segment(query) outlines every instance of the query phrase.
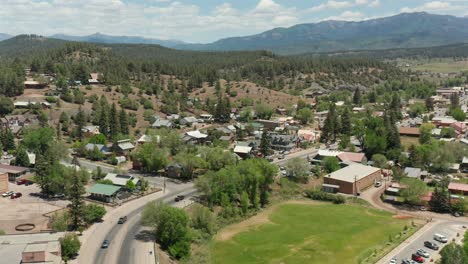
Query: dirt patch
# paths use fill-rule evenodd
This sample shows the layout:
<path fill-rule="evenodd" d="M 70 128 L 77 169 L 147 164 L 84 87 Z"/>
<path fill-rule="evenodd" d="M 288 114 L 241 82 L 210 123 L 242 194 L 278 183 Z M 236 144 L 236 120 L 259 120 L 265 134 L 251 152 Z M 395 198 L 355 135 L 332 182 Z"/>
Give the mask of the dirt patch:
<path fill-rule="evenodd" d="M 394 215 L 393 218 L 396 219 L 409 219 L 413 218 L 412 216 L 404 215 Z"/>
<path fill-rule="evenodd" d="M 319 204 L 320 202 L 310 200 L 293 200 L 274 205 L 262 211 L 256 215 L 245 220 L 241 222 L 233 224 L 227 227 L 222 230 L 215 236 L 215 240 L 222 241 L 226 241 L 230 239 L 236 235 L 247 230 L 256 228 L 264 224 L 272 223 L 269 218 L 270 215 L 278 206 L 286 204 L 295 204 L 310 205 Z"/>

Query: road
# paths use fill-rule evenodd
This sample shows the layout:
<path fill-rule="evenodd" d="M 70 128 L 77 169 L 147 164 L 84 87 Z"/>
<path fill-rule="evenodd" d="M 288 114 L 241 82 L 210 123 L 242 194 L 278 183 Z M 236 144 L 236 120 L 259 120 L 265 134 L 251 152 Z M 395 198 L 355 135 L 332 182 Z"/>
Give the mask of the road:
<path fill-rule="evenodd" d="M 296 152 L 291 153 L 287 155 L 286 154 L 284 159 L 276 159 L 271 163 L 274 163 L 280 166 L 281 166 L 285 165 L 288 161 L 294 158 L 302 158 L 307 159 L 308 156 L 313 157 L 318 153 L 318 149 L 312 148 L 308 149 L 307 149 Z"/>
<path fill-rule="evenodd" d="M 439 245 L 439 251 L 445 244 L 435 241 L 434 241 L 433 237 L 434 233 L 442 234 L 442 235 L 446 236 L 449 241 L 452 241 L 452 239 L 461 239 L 461 238 L 466 230 L 463 226 L 468 224 L 465 222 L 456 222 L 443 220 L 441 221 L 436 221 L 428 224 L 417 232 L 411 237 L 405 241 L 388 255 L 380 260 L 377 264 L 386 264 L 390 262 L 390 259 L 395 258 L 397 259 L 397 263 L 400 263 L 402 259 L 411 259 L 412 254 L 416 252 L 416 250 L 421 249 L 427 251 L 430 255 L 430 259 L 437 260 L 440 256 L 437 251 L 424 247 L 424 241 L 430 241 L 434 242 Z M 460 237 L 457 237 L 457 234 L 460 234 Z"/>
<path fill-rule="evenodd" d="M 108 213 L 103 217 L 103 222 L 94 224 L 90 229 L 86 230 L 80 238 L 83 244 L 78 257 L 73 263 L 96 263 L 103 264 L 108 263 L 112 264 L 125 262 L 118 262 L 121 257 L 122 250 L 128 246 L 128 250 L 135 249 L 135 247 L 129 244 L 138 243 L 135 238 L 138 230 L 134 228 L 140 228 L 139 221 L 139 215 L 147 203 L 153 201 L 159 201 L 168 202 L 173 200 L 176 195 L 183 194 L 192 195 L 195 189 L 192 183 L 179 183 L 167 182 L 166 194 L 161 191 L 132 201 L 114 209 L 110 209 Z M 110 244 L 108 249 L 101 249 L 101 244 L 104 239 L 110 239 Z M 117 225 L 118 218 L 125 215 L 127 216 L 127 222 L 123 225 Z M 145 263 L 141 261 L 130 261 L 124 263 Z M 127 252 L 126 254 L 132 255 L 132 252 Z M 133 254 L 133 256 L 139 256 L 139 254 Z"/>

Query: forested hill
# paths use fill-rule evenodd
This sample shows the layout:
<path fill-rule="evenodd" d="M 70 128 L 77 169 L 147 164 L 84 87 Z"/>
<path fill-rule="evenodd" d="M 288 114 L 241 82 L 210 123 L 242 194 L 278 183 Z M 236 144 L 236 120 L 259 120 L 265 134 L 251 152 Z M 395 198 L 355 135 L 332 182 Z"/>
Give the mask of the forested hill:
<path fill-rule="evenodd" d="M 31 68 L 32 72 L 54 74 L 68 80 L 80 80 L 85 84 L 91 72 L 102 72 L 102 81 L 110 85 L 118 85 L 132 83 L 141 86 L 152 87 L 160 75 L 168 75 L 185 82 L 189 89 L 201 88 L 206 81 L 210 86 L 220 79 L 235 81 L 248 81 L 267 88 L 297 93 L 308 88 L 314 82 L 326 89 L 339 86 L 351 87 L 358 85 L 370 87 L 390 79 L 401 78 L 406 75 L 393 66 L 370 58 L 329 58 L 325 56 L 315 58 L 303 57 L 283 57 L 264 51 L 208 52 L 174 50 L 155 45 L 107 44 L 95 44 L 63 41 L 35 36 L 20 36 L 0 43 L 0 56 L 7 55 L 17 59 L 0 61 L 0 75 L 4 74 L 4 79 L 11 80 L 13 75 L 19 75 L 13 80 L 21 80 L 20 69 L 14 72 L 10 69 Z M 12 95 L 21 92 L 20 84 L 8 85 L 4 87 L 10 91 L 6 93 Z"/>
<path fill-rule="evenodd" d="M 222 39 L 209 44 L 189 44 L 176 46 L 175 48 L 203 50 L 256 50 L 261 49 L 270 50 L 279 54 L 292 54 L 326 52 L 350 50 L 375 49 L 407 48 L 437 46 L 464 42 L 468 41 L 468 18 L 463 18 L 445 15 L 435 15 L 422 12 L 420 13 L 405 13 L 394 16 L 358 22 L 334 21 L 325 21 L 317 23 L 295 25 L 289 28 L 278 28 L 255 35 L 243 37 L 237 37 Z"/>

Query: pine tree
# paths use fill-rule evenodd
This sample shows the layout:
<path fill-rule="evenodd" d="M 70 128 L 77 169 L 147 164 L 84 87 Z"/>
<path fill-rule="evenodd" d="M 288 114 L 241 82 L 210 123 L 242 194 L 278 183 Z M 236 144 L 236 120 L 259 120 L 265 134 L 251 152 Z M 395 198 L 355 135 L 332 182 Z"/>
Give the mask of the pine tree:
<path fill-rule="evenodd" d="M 120 130 L 122 134 L 128 135 L 129 133 L 129 128 L 128 117 L 126 111 L 122 108 L 120 111 L 119 116 L 120 126 Z"/>
<path fill-rule="evenodd" d="M 353 104 L 356 105 L 361 105 L 361 94 L 359 88 L 356 88 L 353 96 Z"/>
<path fill-rule="evenodd" d="M 109 128 L 110 126 L 109 133 L 110 137 L 113 138 L 119 133 L 120 133 L 120 121 L 117 109 L 115 103 L 113 103 L 110 112 L 110 121 Z"/>
<path fill-rule="evenodd" d="M 334 104 L 330 104 L 329 110 L 326 118 L 324 122 L 324 125 L 322 131 L 321 139 L 324 143 L 330 141 L 328 140 L 335 141 L 337 134 L 339 126 L 338 122 L 337 121 L 336 109 Z"/>
<path fill-rule="evenodd" d="M 346 107 L 343 112 L 342 116 L 341 117 L 341 134 L 346 135 L 350 135 L 351 133 L 351 113 L 348 107 Z"/>
<path fill-rule="evenodd" d="M 8 129 L 4 129 L 2 139 L 2 143 L 4 150 L 9 151 L 7 150 L 12 150 L 16 149 L 15 140 L 15 138 L 12 132 Z"/>
<path fill-rule="evenodd" d="M 74 119 L 74 121 L 76 125 L 76 134 L 78 138 L 82 139 L 84 135 L 83 131 L 82 130 L 86 123 L 86 117 L 84 112 L 81 107 L 80 107 Z"/>
<path fill-rule="evenodd" d="M 271 139 L 268 131 L 266 130 L 264 130 L 262 134 L 260 145 L 260 151 L 263 155 L 265 157 L 269 155 L 270 149 Z"/>
<path fill-rule="evenodd" d="M 76 171 L 75 167 L 73 175 L 70 190 L 70 200 L 71 202 L 69 206 L 69 210 L 72 222 L 72 226 L 74 230 L 77 230 L 79 226 L 81 226 L 83 222 L 83 211 L 84 203 L 82 195 L 85 193 L 85 190 L 82 182 Z"/>
<path fill-rule="evenodd" d="M 21 147 L 20 147 L 17 152 L 15 159 L 15 164 L 16 166 L 29 167 L 30 165 L 29 157 L 25 149 Z"/>

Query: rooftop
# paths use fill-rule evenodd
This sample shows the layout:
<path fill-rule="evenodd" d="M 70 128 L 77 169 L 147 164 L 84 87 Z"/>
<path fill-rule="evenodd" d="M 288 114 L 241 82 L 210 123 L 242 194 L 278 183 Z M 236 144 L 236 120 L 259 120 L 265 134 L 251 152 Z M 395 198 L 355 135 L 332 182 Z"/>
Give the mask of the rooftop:
<path fill-rule="evenodd" d="M 360 180 L 366 177 L 371 174 L 381 170 L 382 169 L 370 166 L 366 166 L 358 163 L 355 163 L 348 166 L 327 175 L 326 177 L 329 178 L 352 183 L 356 181 Z"/>
<path fill-rule="evenodd" d="M 451 182 L 450 184 L 449 182 L 448 188 L 449 190 L 458 191 L 468 192 L 468 184 L 458 183 Z"/>
<path fill-rule="evenodd" d="M 139 183 L 139 179 L 130 175 L 124 175 L 113 173 L 108 173 L 105 177 L 104 179 L 109 180 L 111 180 L 114 184 L 115 185 L 121 186 L 125 186 L 128 180 L 130 180 L 135 184 Z"/>
<path fill-rule="evenodd" d="M 91 194 L 96 194 L 108 196 L 111 196 L 120 190 L 121 187 L 112 185 L 102 184 L 101 184 L 98 183 L 87 189 L 87 192 Z"/>

